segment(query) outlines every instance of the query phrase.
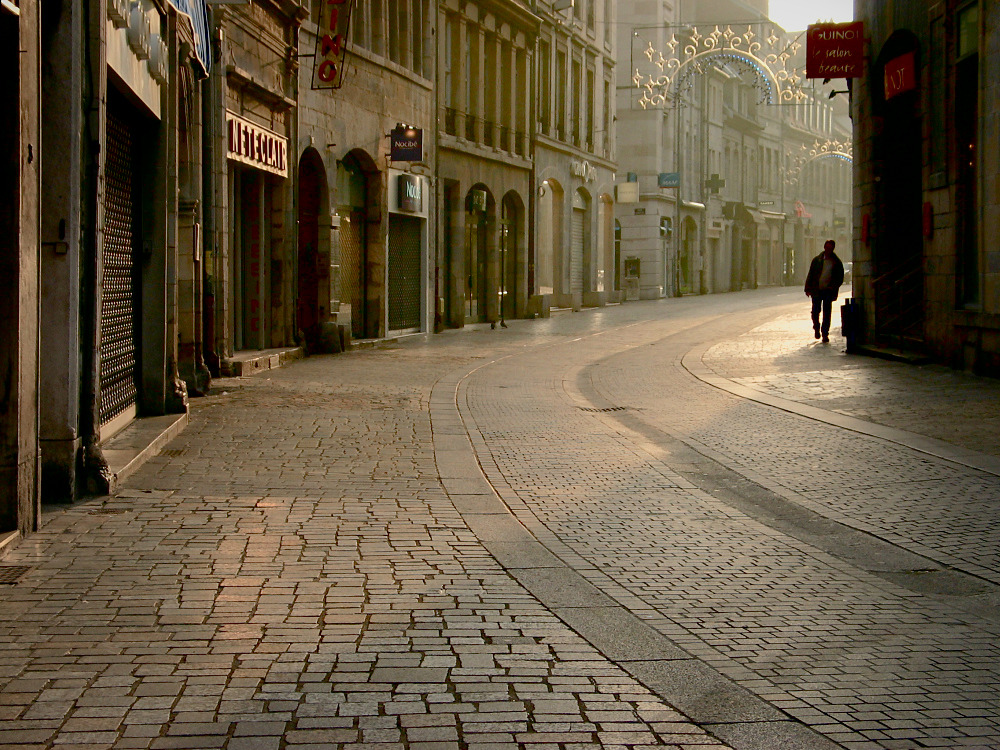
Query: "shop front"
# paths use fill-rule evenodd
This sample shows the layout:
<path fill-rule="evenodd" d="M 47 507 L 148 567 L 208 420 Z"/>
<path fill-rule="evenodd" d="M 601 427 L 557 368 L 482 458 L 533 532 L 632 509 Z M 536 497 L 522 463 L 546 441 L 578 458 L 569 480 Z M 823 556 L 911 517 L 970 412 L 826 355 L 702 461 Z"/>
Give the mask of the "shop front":
<path fill-rule="evenodd" d="M 229 273 L 233 346 L 236 352 L 270 349 L 290 344 L 288 310 L 288 264 L 285 255 L 285 228 L 284 217 L 288 186 L 288 138 L 236 113 L 226 112 L 227 138 L 230 182 L 233 249 Z"/>
<path fill-rule="evenodd" d="M 166 20 L 151 0 L 132 5 L 126 25 L 119 25 L 112 13 L 106 38 L 108 71 L 102 203 L 103 221 L 99 235 L 98 293 L 97 316 L 100 439 L 104 441 L 130 423 L 139 413 L 163 413 L 165 366 L 164 358 L 165 318 L 163 287 L 166 264 L 165 227 L 166 216 L 160 207 L 166 178 L 162 158 L 162 96 L 167 78 Z"/>

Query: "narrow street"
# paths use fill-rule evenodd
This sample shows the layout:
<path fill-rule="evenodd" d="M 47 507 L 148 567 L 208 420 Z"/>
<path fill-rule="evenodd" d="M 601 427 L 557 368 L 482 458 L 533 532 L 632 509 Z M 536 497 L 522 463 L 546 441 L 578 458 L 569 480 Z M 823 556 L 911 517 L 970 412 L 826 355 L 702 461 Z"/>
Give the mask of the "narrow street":
<path fill-rule="evenodd" d="M 1000 748 L 1000 383 L 956 371 L 846 355 L 838 321 L 828 346 L 813 340 L 806 299 L 797 287 L 659 300 L 489 325 L 304 360 L 262 375 L 214 381 L 211 395 L 192 401 L 190 425 L 113 496 L 46 510 L 45 523 L 2 562 L 27 569 L 0 588 L 0 748 L 448 749 L 548 748 Z"/>

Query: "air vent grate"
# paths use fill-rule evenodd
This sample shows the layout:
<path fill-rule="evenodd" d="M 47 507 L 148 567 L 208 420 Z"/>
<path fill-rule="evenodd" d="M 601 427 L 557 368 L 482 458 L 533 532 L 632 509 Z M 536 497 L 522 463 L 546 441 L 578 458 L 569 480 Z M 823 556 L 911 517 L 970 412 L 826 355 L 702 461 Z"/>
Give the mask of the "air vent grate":
<path fill-rule="evenodd" d="M 21 577 L 31 569 L 30 566 L 14 565 L 0 565 L 0 585 L 14 585 L 18 583 Z"/>

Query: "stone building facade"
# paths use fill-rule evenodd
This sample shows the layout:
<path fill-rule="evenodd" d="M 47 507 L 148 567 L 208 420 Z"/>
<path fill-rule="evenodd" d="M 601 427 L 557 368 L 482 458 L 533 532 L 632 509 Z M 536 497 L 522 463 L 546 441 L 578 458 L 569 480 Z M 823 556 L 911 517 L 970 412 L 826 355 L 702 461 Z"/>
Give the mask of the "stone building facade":
<path fill-rule="evenodd" d="M 284 354 L 340 350 L 352 339 L 371 339 L 547 313 L 551 307 L 598 305 L 618 299 L 613 221 L 613 2 L 584 0 L 564 9 L 516 0 L 361 0 L 339 3 L 287 0 L 217 3 L 200 0 L 6 0 L 0 10 L 0 30 L 18 85 L 8 89 L 0 138 L 8 154 L 3 173 L 5 232 L 6 319 L 18 321 L 2 350 L 8 388 L 1 466 L 0 545 L 35 528 L 41 501 L 65 502 L 115 486 L 116 442 L 154 424 L 183 425 L 189 397 L 207 393 L 213 376 L 241 374 L 249 362 L 278 363 Z M 337 29 L 321 12 L 337 5 Z"/>
<path fill-rule="evenodd" d="M 199 84 L 209 65 L 205 6 L 188 0 L 125 2 L 110 0 L 81 3 L 55 0 L 44 4 L 41 16 L 41 148 L 40 241 L 39 340 L 47 362 L 40 375 L 41 399 L 38 410 L 41 495 L 49 502 L 67 501 L 87 492 L 106 491 L 113 480 L 101 445 L 139 418 L 186 413 L 188 391 L 180 373 L 193 371 L 195 352 L 189 345 L 191 324 L 183 309 L 191 297 L 184 281 L 192 277 L 200 200 Z"/>
<path fill-rule="evenodd" d="M 1000 252 L 993 241 L 1000 218 L 1000 187 L 992 177 L 1000 151 L 997 133 L 1000 30 L 996 6 L 979 2 L 927 2 L 912 0 L 887 5 L 863 0 L 856 6 L 856 18 L 864 23 L 870 47 L 863 76 L 853 81 L 853 111 L 856 141 L 855 198 L 854 293 L 861 309 L 860 343 L 915 350 L 951 366 L 1000 375 Z"/>
<path fill-rule="evenodd" d="M 809 259 L 820 250 L 825 239 L 833 236 L 849 258 L 850 216 L 850 128 L 845 97 L 829 100 L 830 87 L 808 85 L 800 78 L 805 52 L 790 35 L 767 19 L 765 7 L 740 0 L 705 0 L 695 3 L 664 4 L 620 3 L 619 45 L 632 62 L 632 70 L 619 66 L 617 111 L 621 151 L 617 211 L 622 253 L 634 275 L 626 284 L 630 295 L 641 298 L 729 291 L 803 281 Z"/>
<path fill-rule="evenodd" d="M 551 307 L 576 309 L 618 300 L 620 296 L 616 283 L 618 263 L 615 256 L 614 185 L 616 172 L 614 103 L 616 51 L 615 31 L 616 3 L 611 0 L 581 0 L 562 10 L 565 4 L 542 1 L 534 5 L 541 24 L 537 47 L 536 128 L 534 151 L 535 189 L 533 289 L 537 297 L 532 308 L 545 315 Z"/>
<path fill-rule="evenodd" d="M 436 278 L 439 326 L 456 327 L 475 322 L 495 322 L 525 315 L 533 288 L 529 213 L 531 209 L 534 179 L 531 149 L 532 74 L 539 19 L 520 0 L 440 3 L 437 19 L 438 54 L 437 69 L 438 160 L 437 165 L 439 251 Z"/>
<path fill-rule="evenodd" d="M 294 287 L 296 230 L 292 144 L 296 143 L 297 111 L 298 30 L 305 13 L 298 3 L 282 0 L 264 0 L 249 5 L 213 5 L 212 26 L 219 63 L 213 68 L 206 92 L 208 117 L 204 126 L 211 161 L 208 166 L 210 193 L 207 200 L 204 288 L 206 358 L 211 369 L 221 374 L 239 374 L 240 355 L 296 346 L 297 342 Z"/>
<path fill-rule="evenodd" d="M 408 0 L 399 3 L 363 0 L 354 4 L 346 28 L 343 80 L 337 89 L 317 85 L 317 36 L 322 34 L 320 13 L 328 6 L 315 0 L 301 32 L 300 46 L 305 60 L 298 73 L 299 88 L 298 131 L 294 158 L 298 171 L 298 301 L 300 329 L 316 331 L 312 348 L 331 350 L 350 339 L 378 339 L 393 334 L 430 330 L 433 324 L 433 289 L 435 226 L 434 193 L 431 176 L 435 160 L 433 99 L 434 57 L 433 14 L 430 0 Z M 421 158 L 392 162 L 391 133 L 402 124 L 422 138 Z"/>

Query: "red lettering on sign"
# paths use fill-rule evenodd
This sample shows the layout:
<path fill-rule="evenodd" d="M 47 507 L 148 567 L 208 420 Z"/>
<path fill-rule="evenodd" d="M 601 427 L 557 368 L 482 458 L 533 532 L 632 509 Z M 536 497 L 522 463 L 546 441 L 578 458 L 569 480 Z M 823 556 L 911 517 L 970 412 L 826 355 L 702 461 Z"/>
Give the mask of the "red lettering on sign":
<path fill-rule="evenodd" d="M 323 35 L 321 43 L 321 51 L 324 56 L 331 55 L 339 55 L 341 51 L 344 40 L 342 36 L 338 34 L 337 36 Z"/>
<path fill-rule="evenodd" d="M 336 79 L 338 70 L 337 66 L 333 61 L 327 60 L 323 60 L 320 64 L 317 70 L 317 77 L 325 83 L 330 83 Z"/>
<path fill-rule="evenodd" d="M 320 28 L 317 38 L 313 77 L 313 88 L 339 88 L 342 82 L 344 71 L 344 60 L 346 51 L 352 4 L 355 0 L 325 0 L 324 10 L 320 18 Z"/>

